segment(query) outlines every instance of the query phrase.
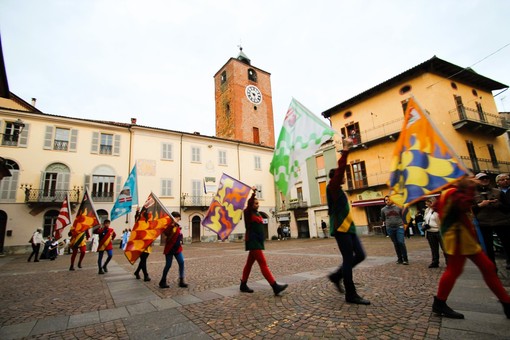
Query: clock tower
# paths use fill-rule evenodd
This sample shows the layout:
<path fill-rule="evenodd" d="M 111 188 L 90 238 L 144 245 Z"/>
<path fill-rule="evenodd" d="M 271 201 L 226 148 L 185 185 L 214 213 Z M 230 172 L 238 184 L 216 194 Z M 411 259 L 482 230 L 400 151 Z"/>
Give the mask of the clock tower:
<path fill-rule="evenodd" d="M 251 65 L 251 61 L 240 48 L 240 52 L 237 58 L 230 58 L 224 66 L 214 75 L 216 112 L 216 137 L 224 138 L 273 147 L 275 146 L 274 129 L 270 73 L 262 70 Z"/>

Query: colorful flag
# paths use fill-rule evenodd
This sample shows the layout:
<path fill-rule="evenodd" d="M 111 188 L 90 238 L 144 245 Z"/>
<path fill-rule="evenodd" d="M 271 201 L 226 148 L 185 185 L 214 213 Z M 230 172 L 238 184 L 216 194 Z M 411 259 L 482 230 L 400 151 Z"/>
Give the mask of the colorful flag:
<path fill-rule="evenodd" d="M 112 221 L 132 211 L 132 206 L 138 204 L 137 181 L 137 177 L 136 164 L 132 170 L 121 191 L 120 192 L 111 212 L 111 219 Z"/>
<path fill-rule="evenodd" d="M 221 240 L 227 239 L 241 219 L 246 202 L 251 193 L 251 188 L 247 185 L 225 174 L 223 174 L 221 178 L 217 192 L 210 206 L 206 215 L 201 224 L 216 233 L 217 233 Z"/>
<path fill-rule="evenodd" d="M 427 114 L 423 111 L 413 97 L 408 101 L 405 114 L 403 127 L 396 145 L 390 167 L 391 172 L 389 183 L 392 201 L 399 206 L 410 205 L 419 200 L 424 196 L 438 192 L 460 179 L 469 172 L 435 127 Z"/>
<path fill-rule="evenodd" d="M 75 218 L 72 228 L 76 234 L 82 233 L 89 229 L 100 225 L 101 224 L 98 217 L 91 198 L 88 192 L 88 189 L 86 189 L 81 203 Z"/>
<path fill-rule="evenodd" d="M 270 171 L 273 175 L 277 188 L 286 196 L 299 178 L 300 166 L 310 157 L 315 153 L 320 146 L 334 135 L 335 131 L 316 116 L 300 103 L 293 98 L 286 115 L 279 137 L 270 167 Z"/>
<path fill-rule="evenodd" d="M 62 237 L 62 233 L 64 228 L 71 224 L 71 213 L 69 207 L 69 198 L 67 193 L 66 196 L 63 202 L 58 216 L 56 222 L 55 220 L 54 232 L 54 236 L 56 240 L 58 240 Z"/>
<path fill-rule="evenodd" d="M 161 234 L 173 220 L 173 218 L 160 201 L 156 195 L 151 192 L 141 210 L 137 214 L 134 226 L 133 226 L 131 234 L 124 251 L 125 256 L 131 264 L 134 264 L 140 255 L 154 240 L 158 238 Z"/>

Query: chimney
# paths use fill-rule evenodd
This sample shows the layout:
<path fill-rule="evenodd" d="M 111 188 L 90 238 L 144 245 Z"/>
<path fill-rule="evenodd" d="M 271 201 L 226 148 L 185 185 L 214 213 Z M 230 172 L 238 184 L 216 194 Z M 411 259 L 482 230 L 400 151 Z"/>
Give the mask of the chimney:
<path fill-rule="evenodd" d="M 133 125 L 137 123 L 137 118 L 131 118 L 131 124 L 133 124 Z"/>
<path fill-rule="evenodd" d="M 37 98 L 36 100 L 36 98 L 32 98 L 31 100 L 31 104 L 34 108 L 36 105 Z"/>

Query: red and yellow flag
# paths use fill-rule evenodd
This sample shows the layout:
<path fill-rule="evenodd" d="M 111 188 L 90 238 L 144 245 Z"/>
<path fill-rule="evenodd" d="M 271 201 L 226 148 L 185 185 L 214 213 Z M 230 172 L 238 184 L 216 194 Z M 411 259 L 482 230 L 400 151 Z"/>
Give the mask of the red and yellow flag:
<path fill-rule="evenodd" d="M 82 233 L 89 229 L 101 224 L 98 217 L 95 208 L 94 210 L 93 202 L 87 190 L 86 189 L 81 203 L 75 218 L 72 228 L 76 234 Z"/>
<path fill-rule="evenodd" d="M 173 220 L 173 218 L 160 201 L 156 195 L 151 192 L 151 193 L 138 214 L 129 239 L 125 248 L 124 253 L 126 257 L 131 264 L 134 264 L 142 252 L 157 238 L 161 235 L 161 234 Z"/>

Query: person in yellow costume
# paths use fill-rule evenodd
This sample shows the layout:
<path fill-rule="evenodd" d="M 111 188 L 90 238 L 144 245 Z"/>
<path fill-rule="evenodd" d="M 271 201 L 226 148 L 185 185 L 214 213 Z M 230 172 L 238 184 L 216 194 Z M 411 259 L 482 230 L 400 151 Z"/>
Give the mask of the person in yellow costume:
<path fill-rule="evenodd" d="M 454 286 L 457 279 L 462 273 L 465 263 L 468 258 L 478 267 L 487 285 L 502 303 L 506 317 L 510 319 L 510 297 L 503 286 L 497 275 L 496 268 L 494 264 L 483 251 L 478 240 L 473 220 L 473 215 L 471 211 L 474 201 L 475 188 L 480 181 L 471 176 L 462 179 L 454 186 L 446 190 L 441 194 L 437 207 L 441 223 L 440 231 L 441 231 L 444 249 L 448 259 L 447 267 L 439 281 L 437 294 L 434 298 L 432 309 L 434 313 L 450 318 L 463 319 L 464 315 L 453 310 L 445 303 Z"/>

